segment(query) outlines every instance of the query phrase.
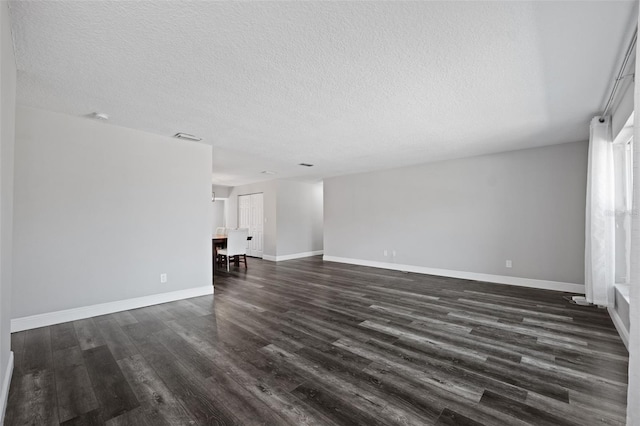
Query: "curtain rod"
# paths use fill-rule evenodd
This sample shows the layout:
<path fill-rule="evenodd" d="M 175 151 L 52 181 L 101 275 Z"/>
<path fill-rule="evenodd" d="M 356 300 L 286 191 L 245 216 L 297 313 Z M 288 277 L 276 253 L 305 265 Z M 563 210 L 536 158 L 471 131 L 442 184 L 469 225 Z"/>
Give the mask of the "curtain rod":
<path fill-rule="evenodd" d="M 631 56 L 635 48 L 637 40 L 638 26 L 636 25 L 633 35 L 626 52 L 623 62 L 616 78 L 611 92 L 601 117 L 599 120 L 600 122 L 604 122 L 606 116 L 611 106 L 615 96 L 618 89 L 619 84 L 621 80 L 629 75 L 635 75 L 634 73 L 630 74 L 624 75 L 625 70 Z"/>

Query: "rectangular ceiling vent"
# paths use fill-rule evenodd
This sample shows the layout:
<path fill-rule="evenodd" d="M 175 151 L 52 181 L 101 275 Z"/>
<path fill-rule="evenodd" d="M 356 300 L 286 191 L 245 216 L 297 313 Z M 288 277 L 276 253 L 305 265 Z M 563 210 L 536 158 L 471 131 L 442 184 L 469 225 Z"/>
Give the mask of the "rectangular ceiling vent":
<path fill-rule="evenodd" d="M 184 133 L 179 132 L 174 135 L 175 138 L 188 140 L 193 141 L 202 141 L 202 138 L 195 136 L 190 134 Z"/>
<path fill-rule="evenodd" d="M 309 167 L 313 167 L 313 164 L 307 163 L 299 163 L 300 166 Z"/>

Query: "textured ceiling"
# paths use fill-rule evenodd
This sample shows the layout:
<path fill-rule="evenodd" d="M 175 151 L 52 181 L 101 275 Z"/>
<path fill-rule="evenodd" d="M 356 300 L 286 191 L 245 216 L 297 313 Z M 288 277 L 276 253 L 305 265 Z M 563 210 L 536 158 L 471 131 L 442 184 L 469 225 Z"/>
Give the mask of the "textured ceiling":
<path fill-rule="evenodd" d="M 636 1 L 502 2 L 257 2 L 105 1 L 12 1 L 10 7 L 18 70 L 18 103 L 75 115 L 99 111 L 109 114 L 113 124 L 169 135 L 180 131 L 198 135 L 214 146 L 214 183 L 233 185 L 281 177 L 311 179 L 366 170 L 588 139 L 588 120 L 602 109 L 633 27 Z M 300 161 L 316 164 L 313 168 L 299 167 Z M 276 176 L 260 174 L 264 169 L 278 172 Z"/>

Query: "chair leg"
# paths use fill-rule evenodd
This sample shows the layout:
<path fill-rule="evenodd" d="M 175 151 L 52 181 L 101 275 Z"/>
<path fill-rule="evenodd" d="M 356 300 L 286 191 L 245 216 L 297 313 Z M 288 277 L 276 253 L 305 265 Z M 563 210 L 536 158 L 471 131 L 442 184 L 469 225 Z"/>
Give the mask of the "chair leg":
<path fill-rule="evenodd" d="M 226 259 L 227 272 L 229 272 L 230 268 L 229 270 L 229 254 L 228 256 L 227 254 Z"/>
<path fill-rule="evenodd" d="M 245 269 L 247 269 L 247 261 L 246 254 L 243 255 L 244 259 Z"/>

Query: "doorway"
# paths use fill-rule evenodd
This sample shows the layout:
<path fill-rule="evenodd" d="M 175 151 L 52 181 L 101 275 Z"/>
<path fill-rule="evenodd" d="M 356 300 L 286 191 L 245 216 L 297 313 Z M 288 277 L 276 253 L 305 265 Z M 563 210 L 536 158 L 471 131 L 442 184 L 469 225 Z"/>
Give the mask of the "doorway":
<path fill-rule="evenodd" d="M 248 242 L 247 253 L 248 256 L 263 258 L 263 230 L 264 216 L 263 193 L 254 193 L 256 194 L 240 195 L 238 198 L 238 228 L 249 228 L 249 235 L 253 238 Z"/>

